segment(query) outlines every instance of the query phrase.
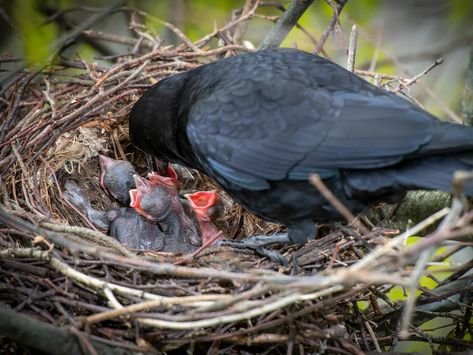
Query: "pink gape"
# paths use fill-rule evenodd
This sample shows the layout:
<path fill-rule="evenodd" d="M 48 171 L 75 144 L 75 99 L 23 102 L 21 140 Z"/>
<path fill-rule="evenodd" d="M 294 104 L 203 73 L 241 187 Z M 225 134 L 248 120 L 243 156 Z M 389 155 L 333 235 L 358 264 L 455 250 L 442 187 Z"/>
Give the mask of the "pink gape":
<path fill-rule="evenodd" d="M 223 233 L 212 223 L 212 217 L 215 213 L 215 210 L 219 202 L 219 195 L 214 191 L 200 191 L 195 193 L 186 195 L 186 197 L 189 201 L 191 206 L 195 213 L 201 230 L 203 247 L 211 245 L 216 241 L 223 238 Z"/>

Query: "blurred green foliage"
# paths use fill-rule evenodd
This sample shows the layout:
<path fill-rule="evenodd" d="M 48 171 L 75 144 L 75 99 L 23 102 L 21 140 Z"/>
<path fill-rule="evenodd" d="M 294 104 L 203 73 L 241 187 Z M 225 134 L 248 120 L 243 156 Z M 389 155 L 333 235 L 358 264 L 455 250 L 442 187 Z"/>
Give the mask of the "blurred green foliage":
<path fill-rule="evenodd" d="M 450 6 L 450 10 L 448 14 L 448 17 L 451 23 L 456 23 L 460 22 L 467 21 L 471 23 L 471 14 L 473 11 L 473 1 L 451 0 L 447 0 Z"/>
<path fill-rule="evenodd" d="M 23 48 L 23 55 L 29 65 L 40 65 L 45 62 L 52 52 L 52 45 L 58 37 L 59 33 L 57 25 L 52 22 L 45 24 L 46 16 L 38 10 L 39 1 L 23 0 L 16 0 L 13 4 L 13 18 L 21 36 Z"/>
<path fill-rule="evenodd" d="M 129 0 L 126 5 L 145 11 L 151 15 L 145 21 L 150 32 L 163 38 L 168 42 L 177 43 L 178 39 L 164 26 L 162 21 L 167 21 L 175 25 L 192 40 L 197 40 L 210 32 L 217 26 L 221 26 L 230 19 L 234 10 L 242 8 L 244 0 L 221 1 L 217 2 L 206 0 L 163 0 L 159 1 Z M 91 6 L 100 7 L 105 5 L 103 1 L 95 0 L 17 0 L 12 2 L 5 0 L 0 3 L 11 10 L 14 24 L 21 37 L 23 53 L 29 64 L 45 61 L 51 51 L 51 47 L 61 34 L 57 25 L 54 21 L 44 24 L 47 17 L 44 10 L 46 7 L 58 11 L 77 6 Z M 326 43 L 325 50 L 336 57 L 345 52 L 349 30 L 354 22 L 369 34 L 386 1 L 376 0 L 365 0 L 363 1 L 348 1 L 340 20 L 340 24 L 343 29 L 343 35 L 336 34 Z M 315 0 L 313 4 L 300 20 L 299 23 L 316 38 L 320 37 L 330 21 L 333 14 L 332 8 L 323 0 Z M 444 18 L 456 23 L 468 21 L 473 11 L 473 0 L 446 0 L 448 12 Z M 369 42 L 360 35 L 357 53 L 357 67 L 367 67 L 372 60 L 377 46 L 375 35 Z M 258 45 L 272 25 L 269 21 L 255 18 L 251 22 L 246 38 Z M 296 46 L 305 50 L 313 50 L 314 46 L 304 33 L 297 29 L 293 29 L 281 46 Z M 395 73 L 396 67 L 387 60 L 381 51 L 377 61 L 385 63 L 378 69 L 386 73 Z M 281 14 L 280 10 L 273 7 L 259 7 L 258 14 L 276 16 Z M 117 20 L 116 27 L 126 28 L 128 24 L 124 22 L 120 23 Z M 283 1 L 280 3 L 287 7 L 290 1 Z"/>

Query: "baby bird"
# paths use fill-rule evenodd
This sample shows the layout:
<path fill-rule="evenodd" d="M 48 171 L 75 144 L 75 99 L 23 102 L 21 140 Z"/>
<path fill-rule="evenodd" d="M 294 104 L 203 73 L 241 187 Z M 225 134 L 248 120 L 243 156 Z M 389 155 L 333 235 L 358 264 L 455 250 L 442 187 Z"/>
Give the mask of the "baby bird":
<path fill-rule="evenodd" d="M 130 206 L 143 216 L 152 221 L 158 222 L 166 236 L 163 251 L 173 250 L 173 252 L 191 253 L 198 249 L 202 242 L 197 232 L 192 229 L 186 228 L 181 222 L 179 214 L 180 212 L 175 210 L 175 203 L 172 196 L 170 196 L 168 188 L 160 184 L 155 185 L 146 179 L 135 174 L 134 178 L 136 189 L 130 190 L 130 195 L 131 201 Z M 179 205 L 184 213 L 182 207 L 178 199 Z"/>
<path fill-rule="evenodd" d="M 108 191 L 112 197 L 116 199 L 122 206 L 128 206 L 130 201 L 129 196 L 129 190 L 135 187 L 133 175 L 137 174 L 133 166 L 130 162 L 122 160 L 117 160 L 103 155 L 99 155 L 99 161 L 101 173 L 100 178 L 100 184 L 102 188 Z"/>
<path fill-rule="evenodd" d="M 159 225 L 148 220 L 139 214 L 134 209 L 125 207 L 117 208 L 113 208 L 106 211 L 99 211 L 93 208 L 79 185 L 74 180 L 67 180 L 64 186 L 64 194 L 67 199 L 78 208 L 84 211 L 91 222 L 99 229 L 107 229 L 111 237 L 113 237 L 130 248 L 142 250 L 154 250 L 159 251 L 164 248 L 165 233 L 160 229 Z"/>
<path fill-rule="evenodd" d="M 214 191 L 199 191 L 192 194 L 188 194 L 185 196 L 188 200 L 198 222 L 202 238 L 202 245 L 213 245 L 215 241 L 223 239 L 223 232 L 218 229 L 211 220 L 219 213 L 219 207 L 221 207 L 220 198 L 218 194 Z"/>
<path fill-rule="evenodd" d="M 167 166 L 166 176 L 154 173 L 149 173 L 148 178 L 150 183 L 155 186 L 162 186 L 167 192 L 171 201 L 173 211 L 176 213 L 182 226 L 188 233 L 189 237 L 195 245 L 199 244 L 201 241 L 195 222 L 191 219 L 184 209 L 183 204 L 187 202 L 180 199 L 179 192 L 180 184 L 177 174 L 170 164 Z"/>

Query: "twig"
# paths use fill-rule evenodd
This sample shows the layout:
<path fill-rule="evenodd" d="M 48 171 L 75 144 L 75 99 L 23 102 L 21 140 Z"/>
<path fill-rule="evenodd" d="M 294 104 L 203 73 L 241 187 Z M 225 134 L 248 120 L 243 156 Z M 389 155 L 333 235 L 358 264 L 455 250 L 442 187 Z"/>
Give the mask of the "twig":
<path fill-rule="evenodd" d="M 443 59 L 439 58 L 433 63 L 428 67 L 418 74 L 411 78 L 407 80 L 403 81 L 401 81 L 399 86 L 391 91 L 395 93 L 398 92 L 403 88 L 406 88 L 411 85 L 417 82 L 419 79 L 427 74 L 433 69 L 439 65 L 443 63 Z"/>
<path fill-rule="evenodd" d="M 185 35 L 181 30 L 174 25 L 168 22 L 155 17 L 151 15 L 146 12 L 141 10 L 128 7 L 121 8 L 125 11 L 136 13 L 152 21 L 155 21 L 164 26 L 170 30 L 188 47 L 193 51 L 198 54 L 202 53 L 201 49 L 189 39 Z M 146 33 L 139 33 L 146 37 Z M 144 26 L 139 26 L 142 27 Z"/>
<path fill-rule="evenodd" d="M 70 335 L 68 329 L 63 326 L 59 327 L 40 321 L 33 317 L 22 314 L 2 306 L 0 309 L 0 332 L 7 337 L 31 348 L 39 350 L 46 353 L 54 349 L 55 354 L 65 353 L 70 354 L 83 354 L 77 338 Z M 119 355 L 131 354 L 132 353 L 116 346 L 109 346 L 99 342 L 92 340 L 93 347 L 101 354 L 108 355 L 116 354 Z"/>
<path fill-rule="evenodd" d="M 396 75 L 381 73 L 369 71 L 359 69 L 355 69 L 354 72 L 358 75 L 371 77 L 375 78 L 393 80 L 398 81 L 402 81 L 406 79 L 404 78 Z"/>
<path fill-rule="evenodd" d="M 473 41 L 470 47 L 470 56 L 468 68 L 466 75 L 462 101 L 462 107 L 463 121 L 466 125 L 473 126 Z"/>
<path fill-rule="evenodd" d="M 72 31 L 60 37 L 54 45 L 55 51 L 51 54 L 50 59 L 56 56 L 60 51 L 69 46 L 81 35 L 83 31 L 90 27 L 97 22 L 101 20 L 106 16 L 115 11 L 125 4 L 125 0 L 117 0 L 111 5 L 102 9 L 97 13 L 89 17 L 79 25 Z"/>
<path fill-rule="evenodd" d="M 398 246 L 405 242 L 408 237 L 416 234 L 434 223 L 440 219 L 447 215 L 450 210 L 447 206 L 441 210 L 435 213 L 408 230 L 397 237 L 391 240 L 384 245 L 380 246 L 361 260 L 351 268 L 355 270 L 360 270 L 372 263 L 382 255 L 388 255 L 393 248 Z"/>
<path fill-rule="evenodd" d="M 150 62 L 146 61 L 138 67 L 134 72 L 134 73 L 118 85 L 107 91 L 97 96 L 89 101 L 78 109 L 60 119 L 55 122 L 56 126 L 62 125 L 64 123 L 78 117 L 78 116 L 87 111 L 93 106 L 99 102 L 103 101 L 106 97 L 111 95 L 115 93 L 120 89 L 125 86 L 130 81 L 134 78 L 139 75 L 148 64 Z"/>
<path fill-rule="evenodd" d="M 350 36 L 350 40 L 349 44 L 348 55 L 347 70 L 351 71 L 349 72 L 354 72 L 355 68 L 355 59 L 356 55 L 357 43 L 358 31 L 356 25 L 353 25 L 352 28 Z"/>
<path fill-rule="evenodd" d="M 296 22 L 295 27 L 305 34 L 305 35 L 314 46 L 314 47 L 317 46 L 318 41 L 317 40 L 311 32 L 307 30 L 298 23 L 297 24 Z M 260 2 L 260 7 L 269 6 L 274 7 L 284 13 L 286 10 L 285 5 L 284 7 L 282 3 L 276 2 Z M 257 14 L 253 15 L 258 18 L 262 18 L 272 22 L 274 23 L 281 17 L 279 16 L 268 16 Z M 330 58 L 330 56 L 323 48 L 321 51 L 325 58 Z"/>
<path fill-rule="evenodd" d="M 429 260 L 435 252 L 435 244 L 431 244 L 429 247 L 423 250 L 417 260 L 416 265 L 411 275 L 410 279 L 409 296 L 406 301 L 403 313 L 401 324 L 400 337 L 405 340 L 409 335 L 408 331 L 411 318 L 414 310 L 416 297 L 415 293 L 417 289 L 418 282 L 424 271 Z M 464 184 L 473 178 L 473 173 L 468 172 L 456 171 L 453 178 L 454 197 L 452 202 L 452 206 L 449 212 L 437 229 L 436 234 L 439 235 L 443 234 L 448 236 L 449 232 L 458 221 L 464 208 L 463 199 L 463 192 Z M 428 238 L 425 238 L 431 241 L 435 240 L 437 243 L 437 239 L 432 237 Z"/>
<path fill-rule="evenodd" d="M 233 43 L 238 44 L 240 43 L 247 30 L 248 24 L 248 19 L 245 20 L 241 22 L 235 27 L 233 37 Z M 245 1 L 241 14 L 241 16 L 246 16 L 256 4 L 257 4 L 258 0 L 245 0 Z"/>
<path fill-rule="evenodd" d="M 292 0 L 291 3 L 287 9 L 281 16 L 271 30 L 265 37 L 261 43 L 258 47 L 258 50 L 262 50 L 270 48 L 274 48 L 279 46 L 290 31 L 296 24 L 299 19 L 310 5 L 312 4 L 313 0 Z"/>
<path fill-rule="evenodd" d="M 418 81 L 418 85 L 430 98 L 434 100 L 436 104 L 440 106 L 440 107 L 451 120 L 458 123 L 462 123 L 463 120 L 452 110 L 445 104 L 444 100 L 440 97 L 421 81 Z M 405 75 L 409 75 L 408 71 L 398 57 L 388 50 L 384 49 L 383 50 L 384 53 L 398 68 L 403 70 Z M 371 36 L 368 31 L 364 29 L 358 23 L 358 28 L 361 32 L 366 38 L 371 39 Z"/>
<path fill-rule="evenodd" d="M 64 202 L 70 207 L 79 215 L 80 215 L 85 222 L 94 230 L 98 232 L 97 228 L 93 225 L 86 215 L 75 206 L 66 198 L 65 198 L 57 178 L 56 174 L 51 166 L 48 161 L 46 161 L 42 156 L 38 157 L 42 160 L 45 165 L 50 171 L 52 175 L 57 188 L 60 195 Z"/>
<path fill-rule="evenodd" d="M 106 33 L 106 32 L 89 29 L 82 32 L 82 33 L 89 38 L 101 40 L 108 42 L 111 42 L 125 45 L 136 46 L 140 45 L 148 49 L 154 48 L 152 44 L 148 41 L 142 39 L 137 39 L 126 37 L 121 36 L 114 34 Z"/>
<path fill-rule="evenodd" d="M 63 225 L 47 222 L 40 222 L 40 225 L 53 231 L 58 232 L 68 233 L 72 233 L 96 242 L 102 242 L 105 246 L 110 246 L 125 256 L 133 258 L 138 256 L 132 252 L 122 244 L 115 239 L 98 231 L 76 226 L 71 226 Z"/>
<path fill-rule="evenodd" d="M 38 260 L 46 261 L 57 271 L 72 279 L 80 284 L 84 285 L 103 292 L 104 289 L 107 288 L 123 296 L 131 296 L 141 298 L 147 300 L 153 300 L 157 302 L 155 306 L 187 305 L 191 307 L 198 307 L 207 304 L 206 302 L 224 299 L 230 296 L 222 295 L 204 295 L 176 297 L 167 297 L 154 294 L 108 282 L 103 281 L 97 278 L 87 275 L 76 270 L 65 263 L 54 257 L 47 251 L 35 250 L 36 249 L 27 248 L 22 249 L 12 249 L 0 251 L 0 258 L 15 256 L 20 257 L 32 257 Z"/>
<path fill-rule="evenodd" d="M 401 319 L 401 326 L 399 336 L 402 340 L 408 338 L 409 334 L 409 329 L 412 316 L 415 307 L 416 293 L 418 282 L 424 271 L 428 261 L 435 252 L 435 249 L 431 247 L 430 249 L 424 250 L 418 258 L 414 269 L 410 277 L 409 284 L 409 294 L 407 299 L 404 305 L 403 315 Z"/>
<path fill-rule="evenodd" d="M 365 321 L 364 324 L 366 328 L 367 328 L 373 342 L 373 343 L 375 346 L 376 351 L 380 353 L 382 352 L 382 350 L 379 344 L 375 334 L 371 326 L 368 321 Z"/>
<path fill-rule="evenodd" d="M 177 322 L 154 319 L 139 318 L 141 322 L 149 326 L 153 326 L 158 328 L 175 329 L 190 329 L 203 328 L 235 322 L 252 318 L 269 313 L 293 303 L 304 300 L 315 299 L 338 291 L 342 288 L 338 286 L 332 286 L 332 287 L 310 294 L 302 295 L 298 293 L 292 293 L 286 296 L 279 296 L 275 301 L 245 312 L 207 319 L 185 322 Z M 133 313 L 134 311 L 135 305 L 131 305 L 119 310 L 115 310 L 104 313 L 103 317 L 118 313 L 123 314 L 122 312 Z M 103 320 L 97 316 L 96 318 L 88 317 L 87 322 Z"/>
<path fill-rule="evenodd" d="M 117 309 L 122 309 L 123 307 L 116 298 L 111 289 L 107 286 L 103 288 L 103 291 L 105 296 L 108 300 L 111 307 Z"/>
<path fill-rule="evenodd" d="M 259 4 L 259 0 L 258 0 L 251 9 L 246 15 L 242 15 L 237 19 L 233 21 L 232 21 L 219 29 L 216 29 L 211 33 L 203 37 L 197 41 L 196 40 L 195 45 L 199 47 L 202 46 L 207 43 L 214 37 L 216 36 L 218 32 L 224 32 L 237 25 L 242 22 L 246 21 L 252 17 L 256 10 Z"/>
<path fill-rule="evenodd" d="M 318 55 L 324 46 L 326 41 L 327 41 L 328 37 L 333 31 L 338 21 L 341 12 L 346 4 L 348 0 L 325 0 L 333 10 L 333 15 L 328 27 L 324 31 L 314 51 L 314 55 Z"/>
<path fill-rule="evenodd" d="M 309 177 L 309 181 L 312 185 L 318 189 L 320 193 L 324 196 L 327 201 L 332 204 L 343 217 L 350 223 L 354 224 L 358 228 L 365 234 L 369 233 L 369 230 L 362 224 L 360 220 L 357 220 L 353 214 L 341 203 L 331 191 L 327 188 L 318 174 L 311 174 Z"/>

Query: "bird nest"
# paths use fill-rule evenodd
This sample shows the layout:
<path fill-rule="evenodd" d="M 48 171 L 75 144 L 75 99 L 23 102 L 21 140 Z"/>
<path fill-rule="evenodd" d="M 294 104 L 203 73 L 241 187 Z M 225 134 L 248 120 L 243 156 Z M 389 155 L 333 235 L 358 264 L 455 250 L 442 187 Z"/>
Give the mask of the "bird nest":
<path fill-rule="evenodd" d="M 448 215 L 449 208 L 443 209 L 403 234 L 371 225 L 362 229 L 349 225 L 329 225 L 320 227 L 319 238 L 303 245 L 278 247 L 289 263 L 289 267 L 282 267 L 252 252 L 225 247 L 212 247 L 193 257 L 149 251 L 130 250 L 92 226 L 83 213 L 63 198 L 63 183 L 72 176 L 86 192 L 94 207 L 103 211 L 115 204 L 100 187 L 98 153 L 129 161 L 143 174 L 147 170 L 144 155 L 129 143 L 126 117 L 134 103 L 147 88 L 163 78 L 248 49 L 237 44 L 204 49 L 213 34 L 194 44 L 185 38 L 179 47 L 163 46 L 144 37 L 140 40 L 125 38 L 134 50 L 112 59 L 113 65 L 107 67 L 87 62 L 62 60 L 47 70 L 21 70 L 16 73 L 8 85 L 2 88 L 0 150 L 1 203 L 0 208 L 0 274 L 1 330 L 3 346 L 17 347 L 8 339 L 16 339 L 11 329 L 27 333 L 33 329 L 41 336 L 19 342 L 34 348 L 45 338 L 51 348 L 59 352 L 122 353 L 214 350 L 232 352 L 307 351 L 321 353 L 362 353 L 367 349 L 391 349 L 401 337 L 425 342 L 437 350 L 463 349 L 472 345 L 467 339 L 471 331 L 472 277 L 461 277 L 472 267 L 471 262 L 453 266 L 446 262 L 450 256 L 469 245 L 464 238 L 472 234 L 472 212 L 467 213 L 451 226 L 436 231 L 414 244 L 406 243 L 407 238 Z M 236 204 L 232 204 L 216 223 L 231 240 L 254 234 L 267 234 L 280 230 L 281 226 L 265 222 L 244 211 Z M 225 195 L 211 180 L 196 171 L 180 170 L 185 190 L 216 190 Z M 437 337 L 419 328 L 425 321 L 447 316 L 452 330 L 448 336 Z M 446 246 L 432 258 L 422 252 L 438 245 Z M 440 264 L 444 277 L 434 274 L 428 261 Z M 429 279 L 429 283 L 419 285 L 419 280 Z"/>

